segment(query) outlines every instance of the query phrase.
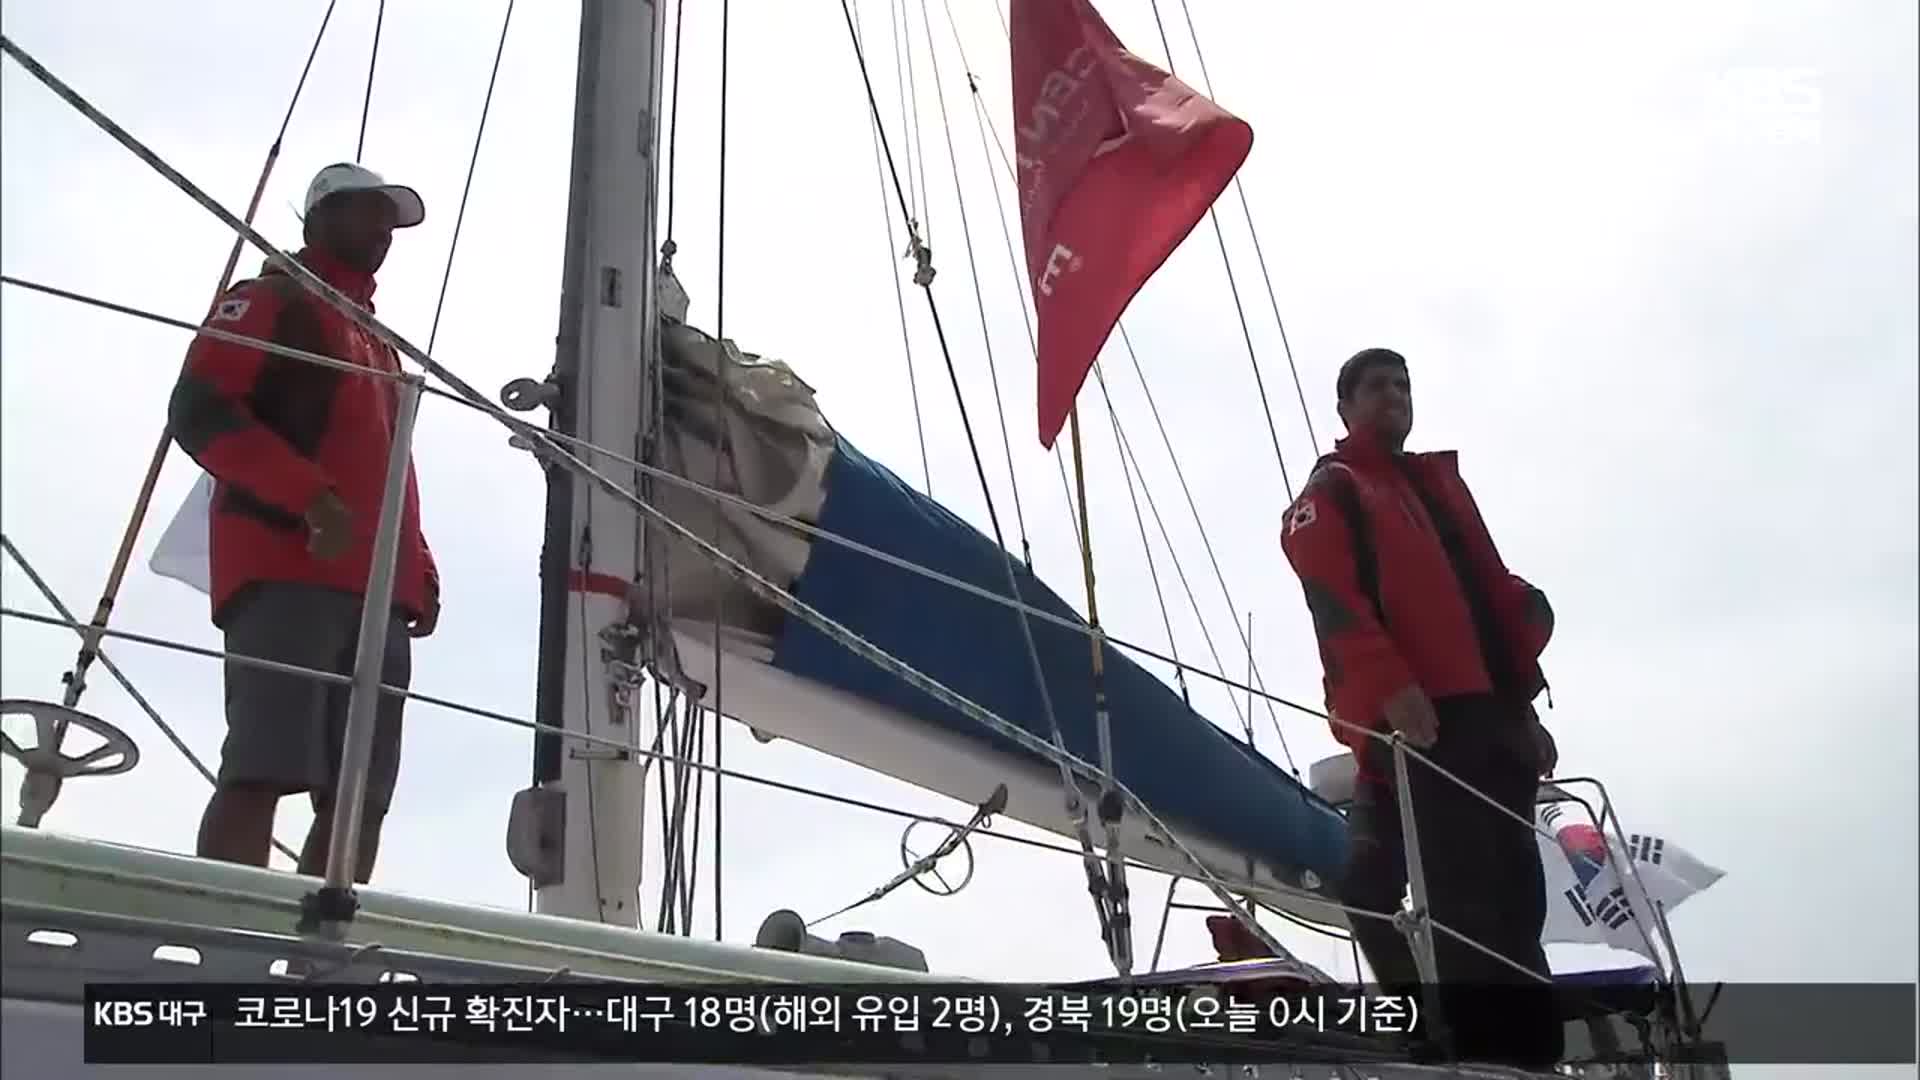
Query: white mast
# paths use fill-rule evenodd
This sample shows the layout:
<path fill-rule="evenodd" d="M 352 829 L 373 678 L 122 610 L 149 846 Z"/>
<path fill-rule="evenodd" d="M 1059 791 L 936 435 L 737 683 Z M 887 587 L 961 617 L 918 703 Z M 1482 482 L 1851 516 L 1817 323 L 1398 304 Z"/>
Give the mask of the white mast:
<path fill-rule="evenodd" d="M 656 293 L 656 155 L 661 95 L 664 12 L 656 0 L 582 0 L 575 128 L 558 350 L 554 371 L 544 384 L 520 379 L 502 391 L 505 404 L 520 411 L 548 405 L 551 429 L 641 459 L 660 339 Z M 641 571 L 641 525 L 633 510 L 567 470 L 549 470 L 546 538 L 541 563 L 541 621 L 536 714 L 541 722 L 635 746 L 644 745 L 639 700 L 643 612 L 630 610 L 629 587 Z M 646 759 L 605 746 L 543 733 L 535 737 L 533 786 L 515 797 L 509 825 L 508 854 L 536 888 L 538 912 L 637 927 Z M 596 465 L 618 477 L 603 457 Z"/>

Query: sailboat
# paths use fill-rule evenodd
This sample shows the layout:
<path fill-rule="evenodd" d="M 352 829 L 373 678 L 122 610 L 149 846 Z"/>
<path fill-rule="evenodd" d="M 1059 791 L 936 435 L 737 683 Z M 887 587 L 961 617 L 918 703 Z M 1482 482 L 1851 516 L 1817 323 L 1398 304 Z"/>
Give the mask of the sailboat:
<path fill-rule="evenodd" d="M 687 323 L 687 297 L 655 230 L 666 5 L 583 0 L 559 356 L 551 375 L 509 383 L 497 404 L 363 311 L 355 314 L 458 399 L 487 411 L 548 469 L 533 783 L 513 798 L 507 852 L 536 895 L 529 915 L 443 903 L 258 870 L 60 835 L 35 827 L 65 781 L 135 768 L 139 749 L 122 729 L 64 703 L 7 701 L 6 712 L 36 721 L 35 747 L 5 746 L 30 769 L 22 823 L 3 832 L 5 1055 L 9 1066 L 77 1074 L 81 989 L 87 980 L 308 978 L 527 981 L 578 975 L 636 981 L 922 982 L 935 979 L 918 949 L 856 933 L 825 941 L 789 912 L 774 912 L 751 947 L 647 930 L 640 905 L 642 827 L 651 761 L 664 771 L 705 715 L 718 715 L 976 807 L 940 847 L 947 853 L 1000 815 L 1076 841 L 1116 978 L 1319 983 L 1328 977 L 1292 956 L 1256 917 L 1263 911 L 1338 932 L 1349 917 L 1328 891 L 1345 858 L 1340 760 L 1304 782 L 1198 714 L 1182 696 L 1109 641 L 1091 611 L 1084 617 L 993 537 L 913 487 L 836 431 L 796 370 Z M 1266 955 L 1152 977 L 1135 971 L 1125 871 L 1152 869 L 1203 885 Z M 1213 103 L 1123 51 L 1088 3 L 1014 3 L 1015 56 L 1040 24 L 1069 17 L 1085 36 L 1064 73 L 1039 67 L 1018 101 L 1057 104 L 1099 51 L 1206 113 Z M 1145 270 L 1078 331 L 1087 364 L 1131 295 L 1219 195 L 1247 152 L 1242 145 L 1140 261 Z M 7 55 L 270 256 L 282 254 L 8 39 Z M 1055 242 L 1036 250 L 1037 229 L 1028 238 L 1035 307 L 1087 259 Z M 188 500 L 154 568 L 195 584 L 193 527 L 207 507 Z M 1662 985 L 1677 975 L 1672 939 L 1642 887 L 1631 917 L 1644 924 Z M 1384 1046 L 1369 1076 L 1513 1075 L 1512 1070 L 1399 1064 Z M 1013 1075 L 1010 1067 L 886 1067 L 893 1076 Z M 91 754 L 62 753 L 70 729 L 90 730 L 106 741 Z M 1083 146 L 1084 161 L 1123 153 L 1130 131 Z M 769 1075 L 769 1070 L 673 1067 L 660 1074 Z M 920 858 L 874 895 L 919 878 L 937 859 Z M 1163 1075 L 1166 1068 L 1101 1066 L 1098 1076 Z M 629 1076 L 637 1065 L 563 1066 Z M 355 693 L 364 704 L 378 687 L 361 675 Z M 545 409 L 546 428 L 518 418 Z M 1609 805 L 1595 819 L 1619 832 Z"/>

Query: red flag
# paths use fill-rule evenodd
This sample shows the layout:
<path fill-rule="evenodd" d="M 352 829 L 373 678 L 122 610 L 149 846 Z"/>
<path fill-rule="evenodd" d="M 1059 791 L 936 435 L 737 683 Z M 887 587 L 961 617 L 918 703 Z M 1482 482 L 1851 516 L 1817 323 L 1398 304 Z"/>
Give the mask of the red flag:
<path fill-rule="evenodd" d="M 1124 309 L 1222 192 L 1251 150 L 1252 128 L 1178 79 L 1128 53 L 1087 0 L 1013 0 L 1011 46 L 1018 180 L 1030 284 L 1038 318 L 1038 405 L 1040 442 L 1051 448 L 1098 353 Z"/>

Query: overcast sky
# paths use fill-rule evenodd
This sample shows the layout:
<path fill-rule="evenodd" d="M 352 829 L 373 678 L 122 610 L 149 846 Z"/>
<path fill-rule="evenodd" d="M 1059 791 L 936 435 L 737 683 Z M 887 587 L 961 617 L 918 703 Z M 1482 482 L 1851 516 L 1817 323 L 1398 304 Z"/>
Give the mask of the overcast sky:
<path fill-rule="evenodd" d="M 1547 657 L 1564 772 L 1605 778 L 1632 829 L 1661 832 L 1729 874 L 1674 917 L 1688 974 L 1696 979 L 1911 980 L 1916 974 L 1916 11 L 1892 0 L 1610 5 L 1602 16 L 1535 6 L 1193 2 L 1216 97 L 1257 131 L 1243 179 L 1322 450 L 1337 432 L 1331 376 L 1346 354 L 1381 343 L 1410 357 L 1418 402 L 1417 448 L 1455 448 L 1509 563 L 1553 597 L 1560 625 Z M 923 482 L 891 272 L 864 94 L 837 3 L 746 0 L 734 5 L 727 154 L 725 335 L 795 366 L 839 430 L 912 483 Z M 1126 321 L 1239 611 L 1227 610 L 1126 353 L 1106 354 L 1118 411 L 1230 673 L 1245 671 L 1234 620 L 1254 612 L 1254 652 L 1270 689 L 1312 702 L 1320 675 L 1300 592 L 1275 539 L 1286 499 L 1212 228 L 1203 224 L 1133 304 Z M 0 292 L 0 525 L 82 618 L 92 610 L 161 422 L 186 335 L 8 287 Z M 237 213 L 244 208 L 326 4 L 6 2 L 6 34 Z M 225 228 L 9 61 L 1 74 L 0 261 L 7 273 L 192 320 L 204 311 L 231 239 Z M 485 392 L 552 364 L 567 188 L 577 6 L 545 1 L 516 11 L 434 354 Z M 416 651 L 416 689 L 527 716 L 533 704 L 543 480 L 491 420 L 430 400 L 417 439 L 425 523 L 446 583 L 444 626 Z M 427 223 L 398 237 L 376 297 L 382 319 L 425 346 L 504 4 L 417 0 L 388 6 L 363 160 L 426 196 Z M 413 893 L 519 908 L 526 895 L 501 846 L 509 798 L 530 775 L 527 733 L 416 705 L 378 884 Z M 1093 977 L 1107 969 L 1075 860 L 983 839 L 971 888 L 944 901 L 910 888 L 822 930 L 867 928 L 917 943 L 936 968 L 974 976 Z M 898 821 L 734 782 L 726 786 L 725 936 L 740 942 L 781 906 L 816 916 L 851 901 L 897 871 Z M 1072 534 L 1056 469 L 1034 440 L 1031 359 L 954 37 L 938 1 L 929 8 L 1035 567 L 1063 596 L 1080 597 Z M 146 753 L 131 775 L 70 784 L 46 825 L 87 836 L 189 852 L 207 787 L 98 668 L 84 705 L 129 729 Z M 920 6 L 911 4 L 939 302 L 1011 543 L 1017 531 Z M 376 2 L 344 0 L 330 26 L 258 218 L 270 238 L 298 244 L 293 208 L 315 168 L 355 155 Z M 696 4 L 685 28 L 675 228 L 694 323 L 715 329 L 719 6 Z M 1166 636 L 1097 391 L 1086 392 L 1103 619 L 1116 634 L 1162 647 Z M 197 469 L 174 451 L 114 618 L 117 628 L 215 646 L 202 597 L 143 568 Z M 922 304 L 908 296 L 934 495 L 983 528 L 987 516 Z M 1314 457 L 1237 199 L 1220 207 L 1287 465 L 1297 483 Z M 217 665 L 123 642 L 109 651 L 210 764 L 223 732 Z M 728 727 L 728 766 L 912 810 L 964 817 L 965 807 L 789 744 L 760 745 Z M 0 686 L 8 696 L 57 697 L 76 642 L 68 631 L 11 621 L 0 629 Z M 964 47 L 1002 137 L 1010 130 L 1005 37 L 991 4 L 954 3 Z M 868 0 L 862 17 L 890 135 L 904 156 L 886 5 Z M 1145 59 L 1165 63 L 1149 0 L 1104 0 L 1108 22 Z M 1280 731 L 1300 768 L 1337 750 L 1320 720 L 1280 711 Z M 1209 664 L 1196 619 L 1156 550 L 1182 657 Z M 1135 875 L 1139 955 L 1150 955 L 1166 883 Z M 1175 913 L 1167 962 L 1212 957 L 1199 915 Z M 1283 930 L 1305 959 L 1350 973 L 1345 946 Z M 1180 73 L 1201 82 L 1178 5 L 1163 3 Z M 47 609 L 10 563 L 1 577 L 8 606 Z M 1195 680 L 1196 704 L 1237 730 L 1226 696 Z M 307 814 L 290 799 L 277 832 L 297 846 Z M 1280 739 L 1259 709 L 1259 747 L 1284 765 Z M 19 770 L 3 774 L 9 819 Z"/>

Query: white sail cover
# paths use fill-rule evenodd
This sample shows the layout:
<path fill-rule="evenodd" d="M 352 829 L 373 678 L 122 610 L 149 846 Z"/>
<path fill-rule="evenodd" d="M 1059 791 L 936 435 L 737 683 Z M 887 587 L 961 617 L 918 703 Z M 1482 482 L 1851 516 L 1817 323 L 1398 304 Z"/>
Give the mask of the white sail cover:
<path fill-rule="evenodd" d="M 1547 836 L 1536 835 L 1545 872 L 1548 913 L 1544 942 L 1601 944 L 1654 959 L 1653 942 L 1659 940 L 1657 908 L 1669 912 L 1687 898 L 1715 884 L 1725 872 L 1702 861 L 1661 835 L 1628 833 L 1624 849 L 1612 836 L 1604 834 L 1577 804 L 1555 802 L 1539 806 L 1535 821 Z"/>

